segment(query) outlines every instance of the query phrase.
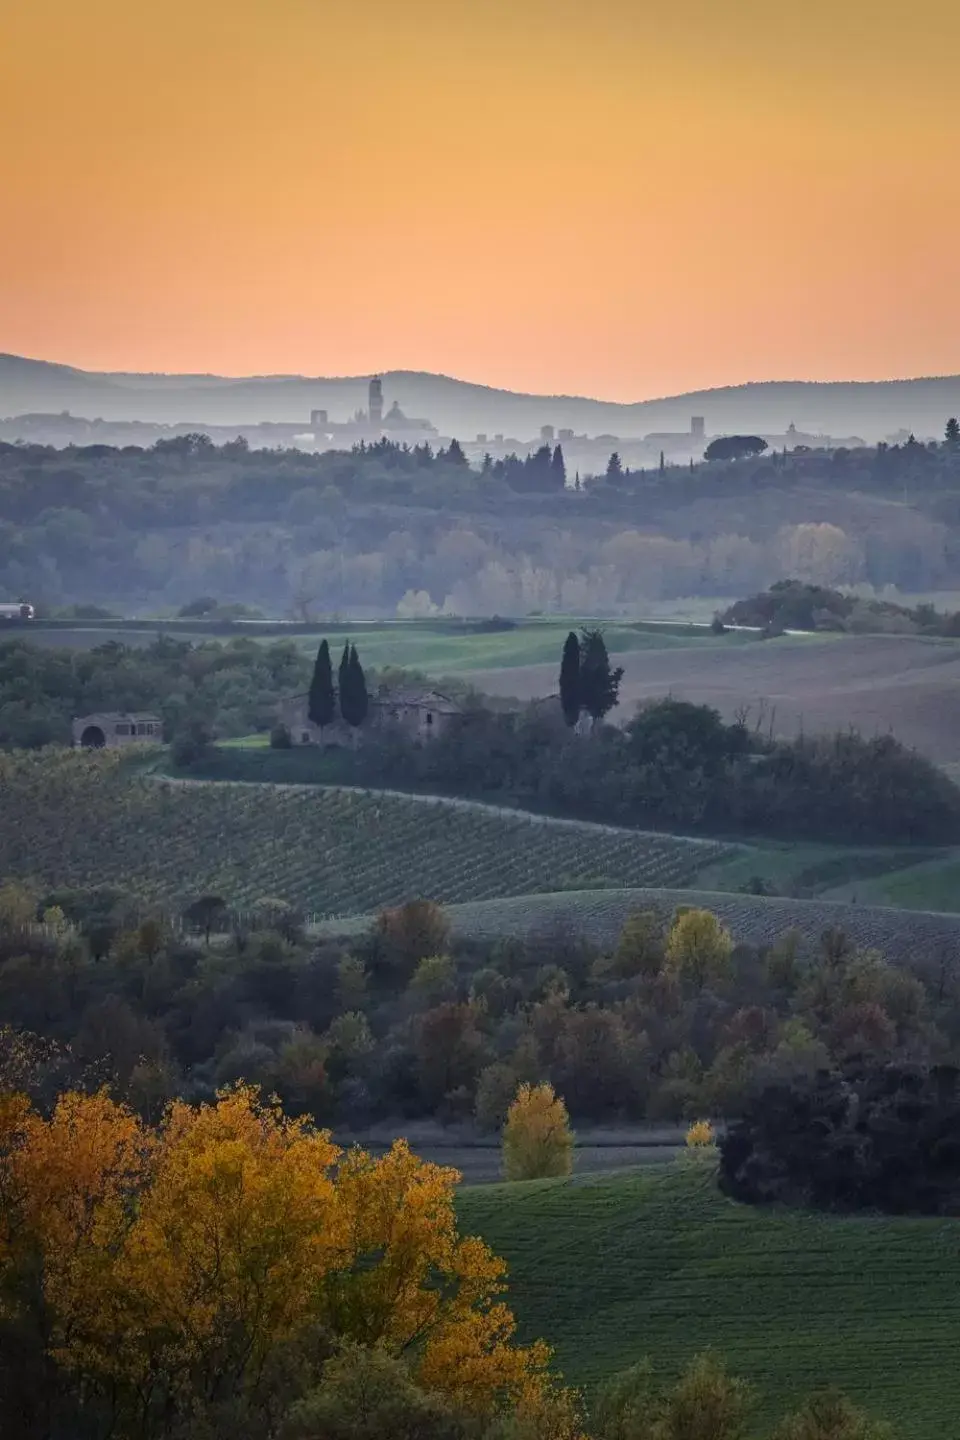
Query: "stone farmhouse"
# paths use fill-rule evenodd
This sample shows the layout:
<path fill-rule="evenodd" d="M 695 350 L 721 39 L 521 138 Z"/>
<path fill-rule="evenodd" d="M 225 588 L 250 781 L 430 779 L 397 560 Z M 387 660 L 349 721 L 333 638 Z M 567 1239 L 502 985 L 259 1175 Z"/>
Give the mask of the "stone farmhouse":
<path fill-rule="evenodd" d="M 364 729 L 385 731 L 395 726 L 410 738 L 426 743 L 441 734 L 453 718 L 462 713 L 462 707 L 455 701 L 437 691 L 405 688 L 393 690 L 382 688 L 370 696 L 368 714 Z M 284 699 L 278 708 L 278 720 L 289 732 L 293 745 L 322 744 L 326 746 L 349 746 L 354 740 L 351 730 L 339 717 L 329 726 L 323 727 L 322 742 L 320 728 L 310 722 L 307 714 L 308 696 L 304 693 Z"/>
<path fill-rule="evenodd" d="M 132 744 L 159 743 L 162 739 L 163 723 L 158 715 L 147 713 L 101 712 L 72 719 L 73 744 L 82 748 L 121 748 Z"/>

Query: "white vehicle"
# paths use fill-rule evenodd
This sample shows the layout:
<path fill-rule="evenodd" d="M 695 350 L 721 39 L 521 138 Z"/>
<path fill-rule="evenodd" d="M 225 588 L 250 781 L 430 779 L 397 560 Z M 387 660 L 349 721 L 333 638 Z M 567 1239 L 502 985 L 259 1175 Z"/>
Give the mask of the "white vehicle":
<path fill-rule="evenodd" d="M 16 603 L 0 603 L 0 623 L 16 622 L 33 620 L 35 616 L 34 606 L 25 602 Z"/>

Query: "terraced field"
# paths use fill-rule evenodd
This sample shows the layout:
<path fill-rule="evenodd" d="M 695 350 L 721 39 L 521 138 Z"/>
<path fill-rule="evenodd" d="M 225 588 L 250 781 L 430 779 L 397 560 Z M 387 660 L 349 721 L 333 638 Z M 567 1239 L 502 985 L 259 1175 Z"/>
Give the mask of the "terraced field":
<path fill-rule="evenodd" d="M 114 754 L 81 752 L 0 755 L 0 873 L 65 885 L 113 884 L 127 887 L 151 901 L 172 905 L 201 892 L 215 892 L 240 908 L 265 895 L 278 896 L 320 916 L 364 912 L 422 895 L 447 904 L 563 888 L 635 885 L 684 885 L 735 848 L 721 844 L 547 819 L 442 800 L 311 786 L 180 783 L 143 776 Z"/>
<path fill-rule="evenodd" d="M 493 939 L 544 934 L 559 930 L 584 936 L 600 946 L 613 945 L 628 915 L 636 909 L 660 910 L 668 918 L 678 906 L 701 906 L 717 914 L 739 942 L 756 946 L 769 945 L 792 930 L 814 946 L 828 928 L 840 929 L 860 947 L 878 949 L 891 961 L 919 963 L 930 966 L 960 962 L 960 915 L 900 910 L 816 900 L 794 900 L 688 889 L 631 888 L 502 897 L 495 900 L 454 905 L 448 909 L 454 932 L 466 938 Z M 328 922 L 320 928 L 330 933 L 350 933 L 366 927 L 366 916 Z"/>
<path fill-rule="evenodd" d="M 805 1393 L 835 1383 L 877 1414 L 895 1423 L 898 1440 L 956 1440 L 960 1410 L 960 1370 L 955 1360 L 960 1317 L 960 1257 L 956 1220 L 825 1217 L 796 1212 L 766 1212 L 734 1204 L 720 1196 L 708 1174 L 669 1165 L 610 1176 L 464 1189 L 459 1202 L 462 1229 L 483 1236 L 509 1264 L 509 1295 L 524 1337 L 549 1336 L 567 1378 L 588 1387 L 648 1354 L 663 1373 L 673 1375 L 696 1352 L 712 1346 L 757 1387 L 763 1400 L 753 1435 L 770 1435 L 770 1425 Z"/>

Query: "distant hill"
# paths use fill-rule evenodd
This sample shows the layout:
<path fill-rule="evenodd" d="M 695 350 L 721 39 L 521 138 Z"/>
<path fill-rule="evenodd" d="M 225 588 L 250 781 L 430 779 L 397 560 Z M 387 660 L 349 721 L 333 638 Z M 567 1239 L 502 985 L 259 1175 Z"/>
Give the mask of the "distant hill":
<path fill-rule="evenodd" d="M 481 432 L 529 440 L 544 425 L 631 438 L 657 431 L 687 431 L 693 415 L 704 415 L 708 434 L 755 429 L 767 434 L 783 432 L 792 421 L 801 432 L 860 436 L 872 441 L 904 428 L 923 436 L 941 436 L 946 417 L 960 412 L 960 376 L 877 382 L 761 382 L 625 404 L 580 397 L 526 395 L 426 373 L 395 371 L 383 375 L 386 404 L 396 400 L 408 415 L 429 418 L 441 432 L 469 439 Z M 311 408 L 325 408 L 333 421 L 346 420 L 366 404 L 368 377 L 265 376 L 236 378 L 202 375 L 98 373 L 12 355 L 0 355 L 0 417 L 67 410 L 88 419 L 227 424 L 269 421 L 308 424 Z"/>

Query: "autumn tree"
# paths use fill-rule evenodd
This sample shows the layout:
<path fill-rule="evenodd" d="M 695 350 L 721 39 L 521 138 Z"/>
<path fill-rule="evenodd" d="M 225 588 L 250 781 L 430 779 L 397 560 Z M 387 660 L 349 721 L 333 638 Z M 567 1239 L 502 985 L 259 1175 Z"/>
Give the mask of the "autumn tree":
<path fill-rule="evenodd" d="M 574 1139 L 565 1105 L 549 1084 L 534 1085 L 522 1084 L 508 1112 L 503 1134 L 503 1169 L 508 1180 L 524 1180 L 567 1175 L 572 1172 Z"/>
<path fill-rule="evenodd" d="M 26 1434 L 46 1435 L 45 1396 L 57 1392 L 65 1407 L 56 1433 L 111 1433 L 120 1439 L 239 1433 L 274 1433 L 268 1418 L 301 1399 L 291 1416 L 292 1434 L 324 1409 L 315 1392 L 325 1377 L 343 1392 L 336 1370 L 319 1372 L 334 1352 L 355 1362 L 357 1345 L 408 1365 L 409 1407 L 425 1415 L 449 1409 L 482 1422 L 511 1411 L 521 1417 L 575 1412 L 549 1374 L 546 1346 L 515 1344 L 513 1318 L 502 1298 L 504 1266 L 480 1240 L 458 1235 L 453 1202 L 457 1173 L 420 1162 L 401 1141 L 380 1159 L 355 1150 L 345 1156 L 306 1120 L 292 1120 L 249 1088 L 238 1088 L 203 1106 L 172 1103 L 154 1130 L 105 1096 L 64 1095 L 48 1120 L 15 1095 L 0 1096 L 0 1286 L 5 1297 L 1 1359 L 7 1427 L 13 1398 L 23 1413 L 41 1417 Z M 15 1323 L 31 1364 L 17 1367 L 44 1388 L 31 1399 L 10 1367 L 9 1326 Z"/>
<path fill-rule="evenodd" d="M 450 931 L 449 921 L 443 910 L 433 900 L 417 899 L 396 907 L 382 910 L 377 917 L 374 929 L 375 951 L 372 962 L 380 971 L 403 982 L 408 981 L 420 960 L 445 953 Z"/>
<path fill-rule="evenodd" d="M 696 991 L 723 982 L 730 974 L 733 940 L 731 935 L 712 912 L 702 909 L 691 908 L 678 912 L 667 939 L 666 956 L 668 966 L 684 981 L 689 982 Z"/>
<path fill-rule="evenodd" d="M 307 713 L 309 720 L 321 729 L 321 742 L 323 729 L 333 723 L 336 715 L 336 694 L 334 686 L 330 653 L 328 641 L 324 638 L 319 647 L 309 688 Z"/>

